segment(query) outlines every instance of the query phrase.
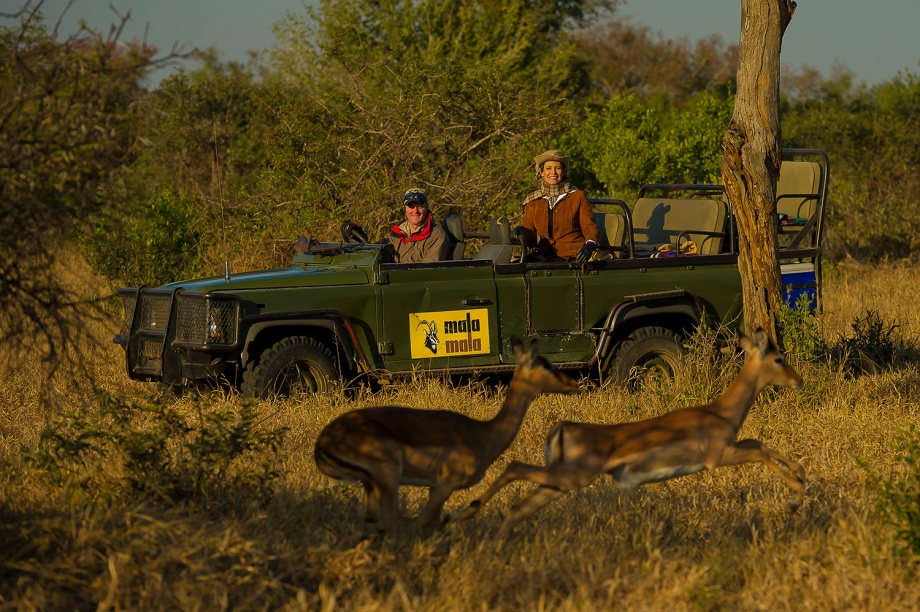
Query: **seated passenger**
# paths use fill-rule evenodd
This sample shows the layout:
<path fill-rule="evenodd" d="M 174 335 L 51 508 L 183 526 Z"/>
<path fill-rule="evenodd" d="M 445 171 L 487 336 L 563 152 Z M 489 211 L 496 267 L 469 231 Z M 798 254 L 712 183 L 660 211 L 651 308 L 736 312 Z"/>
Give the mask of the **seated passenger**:
<path fill-rule="evenodd" d="M 404 197 L 406 221 L 396 225 L 391 230 L 387 240 L 395 248 L 397 261 L 401 263 L 434 262 L 447 259 L 450 245 L 446 232 L 436 223 L 428 207 L 426 194 L 421 189 L 409 189 Z"/>
<path fill-rule="evenodd" d="M 540 188 L 528 195 L 524 202 L 524 214 L 522 225 L 512 230 L 512 239 L 518 242 L 523 234 L 529 246 L 536 247 L 536 251 L 527 257 L 532 261 L 560 261 L 584 263 L 590 259 L 598 245 L 599 232 L 589 203 L 584 193 L 568 182 L 569 159 L 555 150 L 548 150 L 535 158 L 536 178 Z"/>

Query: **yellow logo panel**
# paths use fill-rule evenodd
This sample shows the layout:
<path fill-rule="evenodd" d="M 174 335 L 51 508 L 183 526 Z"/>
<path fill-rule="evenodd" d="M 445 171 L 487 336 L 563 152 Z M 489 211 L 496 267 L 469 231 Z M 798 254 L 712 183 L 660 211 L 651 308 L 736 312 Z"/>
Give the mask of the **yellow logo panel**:
<path fill-rule="evenodd" d="M 488 310 L 484 309 L 409 313 L 409 321 L 411 352 L 411 358 L 428 358 L 486 354 L 490 352 Z"/>

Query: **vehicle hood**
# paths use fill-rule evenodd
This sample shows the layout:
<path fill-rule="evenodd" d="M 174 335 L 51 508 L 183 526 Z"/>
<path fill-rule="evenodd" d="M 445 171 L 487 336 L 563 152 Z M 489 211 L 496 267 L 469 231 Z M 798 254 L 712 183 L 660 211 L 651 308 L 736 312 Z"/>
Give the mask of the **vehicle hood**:
<path fill-rule="evenodd" d="M 168 283 L 162 288 L 175 289 L 180 288 L 187 291 L 202 292 L 228 292 L 247 289 L 269 289 L 345 285 L 360 285 L 369 283 L 368 275 L 365 270 L 352 267 L 324 266 L 309 266 L 272 269 L 232 274 L 228 277 L 218 276 Z"/>

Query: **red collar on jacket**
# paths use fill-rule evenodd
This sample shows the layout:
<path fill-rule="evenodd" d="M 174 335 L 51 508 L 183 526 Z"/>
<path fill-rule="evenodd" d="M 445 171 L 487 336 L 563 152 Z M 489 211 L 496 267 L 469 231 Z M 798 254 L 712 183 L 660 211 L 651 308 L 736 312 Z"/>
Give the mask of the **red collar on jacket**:
<path fill-rule="evenodd" d="M 409 236 L 401 229 L 399 224 L 393 226 L 392 233 L 398 236 L 402 242 L 403 245 L 410 241 L 419 241 L 427 239 L 431 234 L 432 216 L 430 211 L 426 218 L 425 226 L 417 233 Z"/>

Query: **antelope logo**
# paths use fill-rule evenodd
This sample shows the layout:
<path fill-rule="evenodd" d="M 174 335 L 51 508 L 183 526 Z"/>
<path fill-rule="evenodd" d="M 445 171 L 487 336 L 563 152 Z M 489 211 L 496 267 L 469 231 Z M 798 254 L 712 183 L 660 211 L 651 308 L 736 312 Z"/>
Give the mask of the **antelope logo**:
<path fill-rule="evenodd" d="M 413 359 L 447 358 L 457 356 L 486 354 L 490 353 L 489 314 L 488 308 L 478 309 L 447 311 L 413 312 L 408 313 L 408 325 L 404 328 L 410 347 L 410 354 Z"/>
<path fill-rule="evenodd" d="M 424 344 L 433 354 L 437 354 L 437 350 L 440 343 L 438 336 L 437 323 L 434 321 L 429 322 L 426 320 L 421 320 L 416 327 L 417 330 L 424 325 L 428 329 L 425 332 L 425 340 Z"/>

